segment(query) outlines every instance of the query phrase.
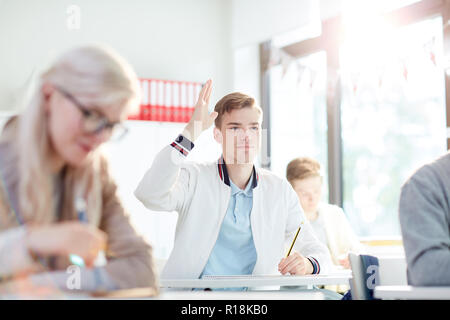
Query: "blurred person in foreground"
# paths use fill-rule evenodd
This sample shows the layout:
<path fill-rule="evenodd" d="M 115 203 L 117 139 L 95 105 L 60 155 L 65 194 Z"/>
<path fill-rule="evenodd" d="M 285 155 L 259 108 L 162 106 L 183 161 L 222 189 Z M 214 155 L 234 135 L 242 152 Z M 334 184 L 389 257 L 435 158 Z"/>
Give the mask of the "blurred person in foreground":
<path fill-rule="evenodd" d="M 135 231 L 117 195 L 117 188 L 108 170 L 106 158 L 102 155 L 99 146 L 110 140 L 118 139 L 127 131 L 123 123 L 131 109 L 139 105 L 140 95 L 139 82 L 131 66 L 113 50 L 105 46 L 92 45 L 75 48 L 65 53 L 40 77 L 37 88 L 23 113 L 10 119 L 3 129 L 0 139 L 0 275 L 3 284 L 9 280 L 23 281 L 19 288 L 43 286 L 60 290 L 74 289 L 70 286 L 70 266 L 74 265 L 73 256 L 78 259 L 79 279 L 73 283 L 76 289 L 88 291 L 124 289 L 138 287 L 151 287 L 158 290 L 151 248 Z M 106 255 L 103 260 L 98 258 L 102 251 Z"/>

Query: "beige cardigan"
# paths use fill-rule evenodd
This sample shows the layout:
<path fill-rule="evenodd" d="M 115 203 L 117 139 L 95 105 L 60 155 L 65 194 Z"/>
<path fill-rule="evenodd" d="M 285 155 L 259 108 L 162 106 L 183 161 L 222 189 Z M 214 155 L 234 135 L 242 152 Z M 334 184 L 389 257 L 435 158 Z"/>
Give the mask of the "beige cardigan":
<path fill-rule="evenodd" d="M 114 253 L 114 258 L 109 258 L 106 266 L 100 268 L 101 288 L 112 289 L 121 289 L 139 287 L 153 287 L 157 290 L 158 286 L 155 266 L 152 257 L 152 247 L 146 243 L 142 237 L 138 236 L 129 219 L 117 195 L 117 188 L 108 171 L 106 159 L 102 159 L 99 173 L 101 184 L 100 190 L 95 190 L 97 197 L 101 197 L 101 208 L 98 212 L 98 216 L 88 216 L 88 221 L 108 234 L 108 249 Z M 31 272 L 33 281 L 37 284 L 55 283 L 63 290 L 67 285 L 67 280 L 71 273 L 65 272 L 70 264 L 68 257 L 56 257 L 50 267 L 42 267 L 42 263 L 37 263 L 30 256 L 24 242 L 26 231 L 26 226 L 21 226 L 15 218 L 5 191 L 5 179 L 0 185 L 0 278 Z M 98 290 L 99 273 L 94 274 L 94 270 L 83 268 L 81 274 L 81 290 Z M 10 156 L 15 151 L 11 144 L 3 142 L 0 145 L 0 157 Z M 17 173 L 8 172 L 7 176 L 17 180 Z M 62 212 L 61 220 L 68 220 L 73 219 Z M 17 192 L 17 188 L 12 187 L 7 193 Z M 8 184 L 14 186 L 18 183 L 10 180 Z M 0 171 L 4 172 L 0 162 Z M 64 203 L 70 199 L 63 199 Z M 64 188 L 70 188 L 67 184 Z"/>
<path fill-rule="evenodd" d="M 339 265 L 338 259 L 340 255 L 346 255 L 349 251 L 357 253 L 363 253 L 364 249 L 351 227 L 342 209 L 335 205 L 321 203 L 318 210 L 323 219 L 328 242 L 328 246 L 332 260 L 335 265 Z"/>

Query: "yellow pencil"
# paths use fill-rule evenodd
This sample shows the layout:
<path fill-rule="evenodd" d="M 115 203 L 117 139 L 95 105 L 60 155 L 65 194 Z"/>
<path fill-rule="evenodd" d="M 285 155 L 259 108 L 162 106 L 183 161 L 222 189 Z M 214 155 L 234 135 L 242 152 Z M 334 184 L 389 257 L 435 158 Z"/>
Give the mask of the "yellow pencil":
<path fill-rule="evenodd" d="M 286 256 L 286 259 L 290 254 L 291 252 L 296 240 L 299 233 L 301 229 L 301 227 L 303 223 L 304 222 L 302 222 L 299 227 L 294 238 L 292 243 Z"/>

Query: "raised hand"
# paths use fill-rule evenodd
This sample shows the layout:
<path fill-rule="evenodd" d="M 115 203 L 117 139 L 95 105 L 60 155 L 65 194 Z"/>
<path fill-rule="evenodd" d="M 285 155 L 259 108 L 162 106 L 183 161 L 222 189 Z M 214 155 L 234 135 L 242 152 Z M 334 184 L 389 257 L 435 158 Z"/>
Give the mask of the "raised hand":
<path fill-rule="evenodd" d="M 210 114 L 208 109 L 212 88 L 212 80 L 208 80 L 205 84 L 201 90 L 192 116 L 189 122 L 183 131 L 183 135 L 192 141 L 196 140 L 201 133 L 206 130 L 212 125 L 218 114 L 214 111 Z"/>

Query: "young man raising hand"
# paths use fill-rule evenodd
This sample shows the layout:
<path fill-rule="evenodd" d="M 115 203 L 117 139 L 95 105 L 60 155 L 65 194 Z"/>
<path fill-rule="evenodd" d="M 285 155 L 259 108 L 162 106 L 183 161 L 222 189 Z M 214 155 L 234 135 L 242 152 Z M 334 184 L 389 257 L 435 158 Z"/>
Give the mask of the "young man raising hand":
<path fill-rule="evenodd" d="M 175 211 L 179 213 L 173 250 L 161 275 L 162 278 L 199 278 L 205 275 L 286 274 L 298 275 L 324 273 L 331 267 L 331 260 L 327 248 L 317 239 L 305 217 L 297 196 L 287 181 L 266 170 L 254 167 L 254 161 L 260 149 L 261 135 L 262 111 L 253 98 L 241 93 L 229 93 L 217 103 L 213 112 L 209 114 L 208 107 L 213 83 L 209 80 L 202 88 L 192 118 L 180 135 L 157 155 L 151 167 L 146 173 L 135 192 L 135 196 L 149 209 L 157 211 Z M 222 147 L 222 156 L 214 163 L 193 163 L 186 160 L 200 134 L 214 124 L 214 138 Z M 303 223 L 292 253 L 286 258 L 285 244 L 292 240 L 301 223 Z"/>

